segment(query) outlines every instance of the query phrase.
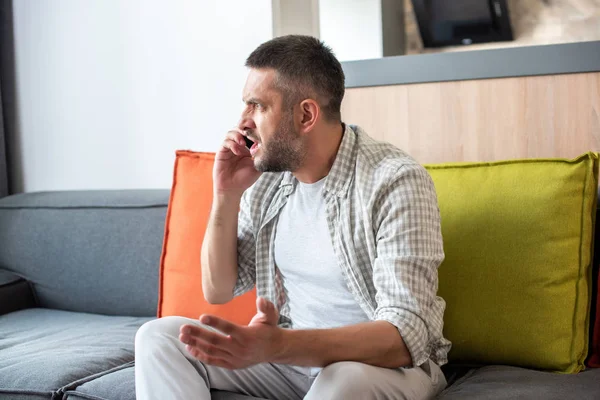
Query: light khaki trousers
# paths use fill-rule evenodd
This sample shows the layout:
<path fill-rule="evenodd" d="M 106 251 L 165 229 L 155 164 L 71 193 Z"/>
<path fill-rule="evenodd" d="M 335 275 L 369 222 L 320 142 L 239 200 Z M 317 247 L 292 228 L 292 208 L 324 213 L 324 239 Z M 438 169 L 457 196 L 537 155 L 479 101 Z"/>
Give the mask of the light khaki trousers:
<path fill-rule="evenodd" d="M 446 387 L 446 381 L 440 368 L 430 361 L 417 368 L 397 369 L 382 368 L 356 362 L 336 362 L 322 369 L 266 363 L 239 370 L 230 370 L 203 364 L 190 355 L 178 338 L 181 325 L 192 323 L 201 325 L 198 321 L 180 317 L 167 317 L 147 322 L 138 330 L 135 340 L 135 374 L 136 396 L 138 400 L 169 399 L 185 400 L 190 399 L 207 400 L 211 398 L 210 389 L 224 390 L 262 398 L 278 400 L 297 399 L 321 400 L 336 399 L 350 400 L 391 399 L 431 399 Z"/>

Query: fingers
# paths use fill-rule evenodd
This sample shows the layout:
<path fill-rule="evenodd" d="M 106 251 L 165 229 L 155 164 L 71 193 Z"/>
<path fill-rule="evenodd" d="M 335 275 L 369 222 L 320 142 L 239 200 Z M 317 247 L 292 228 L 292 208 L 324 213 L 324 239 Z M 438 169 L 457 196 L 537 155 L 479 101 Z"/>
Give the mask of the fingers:
<path fill-rule="evenodd" d="M 257 311 L 257 315 L 262 314 L 262 318 L 269 324 L 277 324 L 279 315 L 277 310 L 274 304 L 270 301 L 265 298 L 261 297 L 257 297 L 256 301 Z"/>
<path fill-rule="evenodd" d="M 217 358 L 225 359 L 229 359 L 233 357 L 232 354 L 222 349 L 200 341 L 194 341 L 194 344 L 186 344 L 186 349 L 192 354 L 202 354 L 206 356 Z"/>
<path fill-rule="evenodd" d="M 202 315 L 200 318 L 200 322 L 206 325 L 213 327 L 227 335 L 234 335 L 240 330 L 240 326 L 218 317 L 210 315 Z"/>
<path fill-rule="evenodd" d="M 265 298 L 263 297 L 257 297 L 256 300 L 257 311 L 258 311 L 262 312 L 266 314 L 270 304 L 271 305 L 273 304 Z"/>
<path fill-rule="evenodd" d="M 208 354 L 201 349 L 200 348 L 187 345 L 186 350 L 196 359 L 206 364 L 224 368 L 229 369 L 235 369 L 234 364 L 230 360 L 232 356 L 226 356 L 220 357 L 216 355 L 212 355 Z"/>
<path fill-rule="evenodd" d="M 184 325 L 180 330 L 180 339 L 183 343 L 195 346 L 196 345 L 201 342 L 225 349 L 231 348 L 231 338 L 222 334 L 214 332 L 199 326 L 191 325 Z"/>
<path fill-rule="evenodd" d="M 234 362 L 236 358 L 235 354 L 234 346 L 231 337 L 220 334 L 195 325 L 183 325 L 180 330 L 179 340 L 186 345 L 186 350 L 195 358 L 203 362 L 208 364 L 230 369 L 236 368 Z"/>
<path fill-rule="evenodd" d="M 250 151 L 246 146 L 244 138 L 240 132 L 232 130 L 227 133 L 226 138 L 222 144 L 222 148 L 230 151 L 234 154 L 238 156 L 250 156 Z"/>
<path fill-rule="evenodd" d="M 244 156 L 250 156 L 250 151 L 244 146 L 246 145 L 241 145 L 229 139 L 226 139 L 223 143 L 221 148 L 227 151 L 230 151 L 237 156 L 243 157 Z"/>
<path fill-rule="evenodd" d="M 228 139 L 243 146 L 245 146 L 245 142 L 244 138 L 243 131 L 242 131 L 238 129 L 235 129 L 228 131 L 226 135 L 226 139 Z"/>

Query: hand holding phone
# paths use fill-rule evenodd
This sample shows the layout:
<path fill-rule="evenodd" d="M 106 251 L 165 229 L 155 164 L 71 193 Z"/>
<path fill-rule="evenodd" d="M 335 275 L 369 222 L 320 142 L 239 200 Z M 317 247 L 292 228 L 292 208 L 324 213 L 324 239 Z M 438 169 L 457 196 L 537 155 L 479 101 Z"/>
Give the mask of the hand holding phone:
<path fill-rule="evenodd" d="M 256 170 L 250 149 L 252 146 L 256 147 L 255 143 L 246 136 L 246 132 L 236 128 L 229 131 L 226 136 L 221 148 L 215 155 L 215 161 L 213 169 L 213 177 L 214 193 L 218 192 L 222 194 L 229 193 L 239 196 L 257 180 L 261 173 Z"/>

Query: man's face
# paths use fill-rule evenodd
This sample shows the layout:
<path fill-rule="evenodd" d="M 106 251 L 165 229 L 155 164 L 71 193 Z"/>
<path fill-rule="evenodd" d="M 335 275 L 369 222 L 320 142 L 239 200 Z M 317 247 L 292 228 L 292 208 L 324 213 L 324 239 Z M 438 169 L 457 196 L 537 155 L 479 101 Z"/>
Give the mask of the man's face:
<path fill-rule="evenodd" d="M 297 132 L 294 123 L 293 105 L 288 105 L 289 109 L 284 109 L 283 93 L 275 86 L 276 72 L 271 69 L 251 69 L 248 76 L 243 92 L 243 100 L 245 104 L 241 119 L 238 127 L 246 132 L 247 136 L 256 143 L 251 149 L 256 170 L 263 172 L 271 172 L 294 171 L 299 168 L 304 158 L 305 152 L 303 140 Z"/>

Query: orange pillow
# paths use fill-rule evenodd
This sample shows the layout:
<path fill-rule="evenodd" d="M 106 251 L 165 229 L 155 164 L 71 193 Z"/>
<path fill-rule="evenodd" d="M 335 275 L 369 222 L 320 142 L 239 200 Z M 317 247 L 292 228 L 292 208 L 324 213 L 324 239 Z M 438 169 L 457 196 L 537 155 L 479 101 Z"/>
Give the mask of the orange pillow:
<path fill-rule="evenodd" d="M 238 297 L 223 305 L 212 305 L 205 300 L 202 289 L 201 266 L 201 247 L 211 208 L 213 192 L 212 181 L 212 172 L 214 161 L 214 153 L 204 153 L 188 151 L 177 151 L 176 156 L 172 188 L 166 217 L 165 232 L 159 272 L 159 288 L 158 317 L 162 317 L 175 315 L 196 318 L 205 313 L 219 316 L 233 322 L 246 325 L 256 313 L 256 295 L 255 290 Z"/>

